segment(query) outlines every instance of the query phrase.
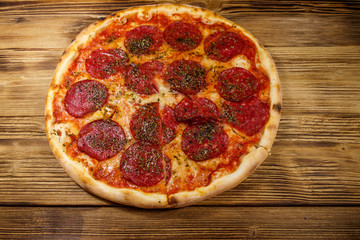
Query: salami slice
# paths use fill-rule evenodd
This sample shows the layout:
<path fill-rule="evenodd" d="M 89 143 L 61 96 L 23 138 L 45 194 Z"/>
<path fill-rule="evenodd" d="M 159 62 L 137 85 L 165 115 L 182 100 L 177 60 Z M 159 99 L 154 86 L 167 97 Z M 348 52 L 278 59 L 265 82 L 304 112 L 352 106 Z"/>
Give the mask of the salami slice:
<path fill-rule="evenodd" d="M 122 127 L 116 122 L 112 120 L 108 119 L 109 120 L 97 120 L 89 123 L 81 128 L 77 145 L 80 151 L 85 153 L 90 156 L 100 161 L 108 159 L 114 156 L 119 153 L 126 143 L 126 136 L 124 132 Z"/>
<path fill-rule="evenodd" d="M 250 96 L 258 92 L 259 88 L 259 83 L 255 76 L 247 70 L 243 68 L 238 67 L 234 67 L 226 70 L 221 73 L 218 79 L 218 84 L 217 82 L 216 88 L 218 92 L 221 96 L 227 100 L 232 101 L 241 101 Z"/>
<path fill-rule="evenodd" d="M 199 92 L 203 88 L 204 88 L 206 84 L 205 80 L 206 76 L 206 72 L 205 68 L 201 66 L 198 62 L 187 60 L 179 60 L 170 64 L 166 70 L 164 79 L 169 83 L 172 89 L 189 95 L 193 95 Z"/>
<path fill-rule="evenodd" d="M 200 31 L 197 26 L 192 24 L 180 21 L 178 21 L 171 24 L 165 29 L 163 34 L 164 36 L 165 41 L 173 48 L 180 51 L 187 51 L 191 50 L 195 48 L 199 45 L 202 40 L 202 35 Z"/>
<path fill-rule="evenodd" d="M 143 141 L 151 142 L 159 144 L 161 139 L 161 119 L 159 113 L 159 103 L 150 103 L 140 107 L 131 118 L 130 127 L 131 132 L 135 139 Z"/>
<path fill-rule="evenodd" d="M 162 111 L 162 144 L 164 145 L 170 143 L 176 136 L 176 135 L 175 131 L 178 124 L 175 118 L 174 111 L 172 108 L 166 105 Z"/>
<path fill-rule="evenodd" d="M 66 93 L 64 100 L 65 109 L 71 116 L 79 118 L 84 116 L 89 113 L 94 112 L 101 108 L 106 102 L 108 98 L 108 89 L 102 84 L 96 81 L 92 80 L 85 80 L 74 83 Z"/>
<path fill-rule="evenodd" d="M 223 119 L 233 127 L 244 133 L 249 136 L 251 136 L 259 132 L 265 125 L 269 118 L 269 106 L 261 101 L 255 97 L 251 97 L 241 102 L 226 102 L 223 104 L 222 115 Z"/>
<path fill-rule="evenodd" d="M 166 184 L 167 184 L 171 177 L 172 171 L 172 167 L 171 160 L 168 156 L 164 155 L 165 165 L 165 178 Z"/>
<path fill-rule="evenodd" d="M 136 142 L 127 149 L 126 150 L 121 159 L 120 166 L 121 172 L 125 179 L 130 181 L 139 186 L 152 186 L 160 182 L 165 176 L 164 171 L 163 156 L 161 151 L 161 147 L 147 142 Z"/>
<path fill-rule="evenodd" d="M 133 54 L 138 55 L 149 54 L 153 53 L 159 49 L 162 45 L 164 40 L 163 39 L 163 35 L 161 31 L 157 28 L 153 26 L 149 25 L 142 25 L 130 31 L 126 34 L 125 43 L 125 45 L 128 51 Z"/>
<path fill-rule="evenodd" d="M 162 119 L 163 123 L 173 129 L 177 128 L 178 122 L 176 121 L 174 109 L 167 105 L 166 104 L 162 111 Z"/>
<path fill-rule="evenodd" d="M 226 62 L 230 60 L 237 55 L 242 53 L 244 47 L 244 43 L 242 38 L 237 34 L 233 32 L 220 31 L 213 34 L 206 38 L 204 42 L 204 49 L 208 57 L 212 59 L 217 61 Z"/>
<path fill-rule="evenodd" d="M 200 161 L 210 159 L 217 157 L 228 149 L 228 136 L 220 124 L 213 122 L 204 122 L 202 123 L 197 123 L 191 124 L 183 131 L 182 138 L 181 146 L 184 153 L 191 159 L 196 161 Z"/>
<path fill-rule="evenodd" d="M 126 72 L 125 79 L 125 84 L 127 88 L 132 90 L 137 93 L 145 95 L 149 95 L 157 93 L 157 87 L 154 82 L 154 78 L 155 74 L 161 73 L 163 68 L 163 64 L 159 61 L 153 60 L 154 61 L 144 63 L 140 65 L 133 65 L 128 68 Z"/>
<path fill-rule="evenodd" d="M 175 137 L 175 128 L 173 122 L 167 114 L 174 114 L 172 113 L 166 113 L 164 121 L 160 116 L 159 109 L 159 102 L 146 104 L 140 107 L 131 118 L 130 127 L 131 132 L 135 139 L 142 141 L 150 142 L 154 144 L 164 145 L 172 141 Z M 172 110 L 169 106 L 168 108 Z"/>
<path fill-rule="evenodd" d="M 211 120 L 215 120 L 219 119 L 220 114 L 218 109 L 215 103 L 210 100 L 206 98 L 196 98 L 192 99 L 188 98 L 183 98 L 175 107 L 175 117 L 177 121 L 182 122 L 201 122 Z"/>
<path fill-rule="evenodd" d="M 92 77 L 100 79 L 104 79 L 108 78 L 117 73 L 123 70 L 124 67 L 128 60 L 127 54 L 123 50 L 119 49 L 109 49 L 107 50 L 99 49 L 92 52 L 85 62 L 86 70 L 89 74 Z"/>

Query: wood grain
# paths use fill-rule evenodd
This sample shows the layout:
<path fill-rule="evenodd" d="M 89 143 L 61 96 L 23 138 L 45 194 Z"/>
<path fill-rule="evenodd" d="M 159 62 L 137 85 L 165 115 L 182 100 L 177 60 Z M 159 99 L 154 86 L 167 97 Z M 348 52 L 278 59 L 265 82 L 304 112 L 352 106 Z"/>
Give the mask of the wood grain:
<path fill-rule="evenodd" d="M 360 66 L 360 46 L 345 46 L 341 47 L 273 47 L 269 48 L 277 64 L 283 88 L 284 102 L 283 114 L 291 113 L 300 114 L 312 113 L 335 114 L 358 117 L 360 112 L 359 105 L 360 84 L 358 75 L 353 74 Z M 61 52 L 54 53 L 55 50 L 27 51 L 23 49 L 0 50 L 0 54 L 11 60 L 0 61 L 0 74 L 2 74 L 0 101 L 7 103 L 0 105 L 1 116 L 25 116 L 42 116 L 44 112 L 46 93 Z"/>
<path fill-rule="evenodd" d="M 289 208 L 271 207 L 267 208 L 239 207 L 190 207 L 181 209 L 164 211 L 153 211 L 128 208 L 105 207 L 99 208 L 80 207 L 72 208 L 47 208 L 41 207 L 17 208 L 1 207 L 0 211 L 4 214 L 0 215 L 0 239 L 8 239 L 121 239 L 180 239 L 230 239 L 356 239 L 359 235 L 360 207 L 295 207 Z"/>
<path fill-rule="evenodd" d="M 262 7 L 251 5 L 251 3 L 217 5 L 213 2 L 208 2 L 210 8 L 228 15 L 229 19 L 242 23 L 251 22 L 250 30 L 259 31 L 261 38 L 268 40 L 268 49 L 276 61 L 283 87 L 284 102 L 280 127 L 273 154 L 257 172 L 243 184 L 233 190 L 211 199 L 201 204 L 232 205 L 243 204 L 247 205 L 278 204 L 288 205 L 309 204 L 358 204 L 360 199 L 359 162 L 360 153 L 356 143 L 360 141 L 360 83 L 358 75 L 353 72 L 360 68 L 360 44 L 352 45 L 354 40 L 359 44 L 359 40 L 353 37 L 344 37 L 339 41 L 336 33 L 330 38 L 320 34 L 314 34 L 316 24 L 301 32 L 301 36 L 307 39 L 312 45 L 299 41 L 301 39 L 291 29 L 287 31 L 288 38 L 277 38 L 284 35 L 278 32 L 268 35 L 270 30 L 288 29 L 289 19 L 292 24 L 297 25 L 303 21 L 314 21 L 310 18 L 322 18 L 333 19 L 326 25 L 328 32 L 334 28 L 334 22 L 339 21 L 348 27 L 354 19 L 349 17 L 345 22 L 342 17 L 350 15 L 355 6 L 347 6 L 338 12 L 332 14 L 323 4 L 314 4 L 311 16 L 307 11 L 310 7 L 301 2 L 290 11 L 301 15 L 279 11 L 270 14 Z M 0 201 L 6 205 L 27 204 L 37 204 L 54 205 L 61 201 L 65 204 L 98 205 L 104 202 L 87 194 L 68 178 L 57 163 L 48 147 L 45 135 L 43 115 L 46 93 L 54 70 L 62 52 L 79 31 L 100 17 L 106 11 L 116 11 L 116 4 L 100 3 L 93 3 L 89 6 L 84 3 L 61 4 L 24 2 L 17 4 L 5 4 L 5 17 L 1 19 L 0 43 L 4 48 L 0 48 L 0 72 L 2 76 L 0 101 L 4 103 L 0 105 L 0 152 L 3 158 L 0 179 L 1 183 L 0 192 L 4 197 Z M 47 26 L 52 26 L 53 35 L 42 30 Z M 268 3 L 278 9 L 285 7 L 273 3 Z M 265 24 L 258 19 L 265 16 L 267 20 Z M 357 35 L 357 27 L 352 31 L 345 31 Z M 337 45 L 333 47 L 330 41 L 336 41 Z M 296 39 L 291 45 L 288 39 Z M 26 14 L 22 15 L 20 10 L 26 10 Z M 317 41 L 320 36 L 326 41 Z M 43 192 L 48 192 L 50 196 L 44 196 Z M 12 26 L 15 30 L 5 26 Z M 20 41 L 13 41 L 14 37 Z"/>
<path fill-rule="evenodd" d="M 360 151 L 357 144 L 326 143 L 322 142 L 317 143 L 304 141 L 303 143 L 287 141 L 277 141 L 273 149 L 273 153 L 257 171 L 244 182 L 232 190 L 200 203 L 202 205 L 247 205 L 251 206 L 280 205 L 288 206 L 295 205 L 339 205 L 343 204 L 352 205 L 360 204 L 360 177 L 359 173 L 360 165 Z M 46 139 L 22 140 L 10 140 L 0 140 L 0 160 L 1 164 L 0 173 L 0 187 L 0 205 L 54 205 L 58 204 L 73 205 L 95 205 L 112 204 L 88 194 L 74 183 L 64 172 L 51 153 Z M 319 155 L 319 152 L 326 152 L 326 154 Z"/>
<path fill-rule="evenodd" d="M 149 211 L 115 205 L 87 193 L 73 182 L 59 165 L 50 149 L 45 135 L 44 122 L 44 109 L 47 90 L 58 61 L 65 49 L 83 28 L 109 14 L 129 7 L 154 3 L 150 0 L 120 1 L 18 1 L 2 0 L 0 7 L 0 239 L 180 239 L 243 239 L 357 239 L 360 235 L 360 87 L 360 1 L 245 1 L 215 0 L 179 1 L 184 3 L 208 8 L 241 25 L 254 34 L 272 54 L 278 68 L 283 90 L 282 117 L 277 138 L 270 157 L 250 177 L 237 187 L 192 207 L 167 211 Z M 180 2 L 175 0 L 155 2 Z"/>

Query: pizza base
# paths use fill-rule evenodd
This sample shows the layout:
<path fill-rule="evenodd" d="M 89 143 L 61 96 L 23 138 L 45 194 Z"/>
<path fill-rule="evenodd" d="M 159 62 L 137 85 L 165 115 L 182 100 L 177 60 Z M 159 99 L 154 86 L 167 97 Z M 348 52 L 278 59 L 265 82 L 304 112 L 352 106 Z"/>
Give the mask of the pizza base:
<path fill-rule="evenodd" d="M 147 193 L 133 189 L 115 188 L 96 180 L 86 171 L 84 169 L 81 163 L 71 160 L 63 151 L 57 150 L 56 146 L 53 145 L 53 140 L 50 143 L 55 155 L 62 166 L 71 178 L 85 190 L 91 193 L 113 202 L 128 205 L 149 209 L 158 208 L 174 208 L 183 207 L 197 203 L 203 200 L 233 188 L 239 184 L 249 176 L 268 156 L 268 152 L 265 148 L 260 147 L 246 155 L 243 159 L 238 169 L 234 172 L 221 178 L 217 179 L 207 186 L 198 188 L 193 191 L 187 191 L 181 192 L 167 196 L 166 194 Z"/>
<path fill-rule="evenodd" d="M 246 155 L 242 160 L 240 165 L 238 169 L 234 172 L 230 174 L 217 179 L 207 186 L 199 188 L 193 191 L 180 192 L 169 196 L 169 204 L 174 207 L 182 207 L 194 204 L 208 198 L 216 195 L 223 192 L 231 189 L 235 187 L 248 177 L 252 172 L 256 170 L 259 165 L 265 160 L 268 155 L 267 150 L 262 147 L 260 147 Z"/>
<path fill-rule="evenodd" d="M 274 62 L 269 54 L 254 36 L 246 30 L 236 24 L 236 27 L 240 30 L 256 44 L 262 65 L 269 74 L 270 82 L 270 117 L 263 134 L 258 147 L 246 155 L 242 157 L 241 163 L 237 170 L 230 174 L 221 177 L 215 180 L 205 187 L 196 188 L 194 191 L 189 191 L 181 192 L 167 196 L 166 194 L 148 193 L 133 189 L 115 188 L 94 179 L 82 165 L 82 164 L 69 158 L 63 150 L 61 138 L 52 136 L 54 118 L 52 101 L 56 93 L 56 86 L 61 82 L 63 74 L 67 71 L 68 66 L 78 55 L 77 51 L 80 46 L 90 40 L 94 34 L 107 26 L 115 18 L 121 21 L 126 21 L 126 16 L 137 14 L 145 20 L 150 18 L 153 13 L 160 12 L 162 13 L 185 12 L 204 17 L 208 23 L 213 23 L 219 21 L 232 25 L 233 23 L 219 15 L 204 9 L 196 7 L 174 4 L 164 4 L 162 5 L 152 5 L 133 8 L 115 13 L 106 18 L 91 25 L 82 31 L 64 53 L 58 65 L 48 92 L 46 104 L 45 115 L 46 132 L 50 146 L 59 162 L 74 181 L 87 191 L 110 201 L 122 204 L 145 208 L 167 208 L 188 206 L 230 189 L 236 186 L 250 175 L 267 157 L 274 141 L 279 124 L 281 104 L 282 100 L 280 83 L 277 71 Z"/>

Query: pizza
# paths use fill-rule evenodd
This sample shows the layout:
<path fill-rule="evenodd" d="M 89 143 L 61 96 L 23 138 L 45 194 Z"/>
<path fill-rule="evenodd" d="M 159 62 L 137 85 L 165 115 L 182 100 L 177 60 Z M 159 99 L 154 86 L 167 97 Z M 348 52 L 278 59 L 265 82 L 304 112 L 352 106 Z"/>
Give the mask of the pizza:
<path fill-rule="evenodd" d="M 45 121 L 47 135 L 52 151 L 62 166 L 74 181 L 87 191 L 107 200 L 122 204 L 145 208 L 170 208 L 190 205 L 235 187 L 255 170 L 268 156 L 275 138 L 280 119 L 281 99 L 280 81 L 274 62 L 269 54 L 255 37 L 242 27 L 206 9 L 178 4 L 163 4 L 132 8 L 117 12 L 89 26 L 80 33 L 63 54 L 58 65 L 47 94 Z"/>

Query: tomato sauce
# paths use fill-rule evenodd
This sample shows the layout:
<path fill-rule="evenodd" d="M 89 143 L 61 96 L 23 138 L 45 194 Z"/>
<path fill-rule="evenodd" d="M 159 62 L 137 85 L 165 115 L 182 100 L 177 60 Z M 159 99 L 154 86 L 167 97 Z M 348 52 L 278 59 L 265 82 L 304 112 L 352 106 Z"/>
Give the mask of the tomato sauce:
<path fill-rule="evenodd" d="M 211 170 L 203 168 L 200 173 L 184 172 L 186 181 L 182 178 L 174 178 L 169 181 L 169 186 L 166 179 L 161 180 L 157 185 L 149 187 L 139 187 L 124 178 L 120 170 L 120 166 L 113 168 L 106 167 L 105 163 L 97 164 L 89 169 L 94 178 L 100 180 L 113 187 L 139 189 L 145 192 L 152 192 L 172 194 L 181 191 L 186 190 L 190 191 L 202 186 L 206 186 L 211 183 L 213 175 L 220 171 L 228 173 L 234 172 L 241 163 L 241 157 L 248 153 L 251 146 L 258 142 L 262 134 L 261 132 L 250 137 L 246 137 L 246 141 L 236 143 L 238 147 L 233 147 L 221 155 L 229 161 L 219 164 L 215 170 Z M 85 72 L 85 61 L 89 56 L 93 50 L 101 48 L 105 49 L 113 46 L 114 41 L 121 38 L 125 38 L 127 32 L 133 28 L 131 23 L 135 22 L 140 24 L 157 26 L 162 32 L 166 26 L 175 21 L 169 20 L 164 14 L 160 14 L 148 20 L 145 20 L 136 16 L 131 17 L 127 19 L 126 23 L 121 23 L 122 19 L 108 26 L 94 37 L 89 43 L 83 45 L 79 55 L 73 62 L 65 74 L 60 86 L 67 89 L 76 81 L 81 77 L 81 72 Z M 269 92 L 270 86 L 269 81 L 269 77 L 264 69 L 257 67 L 256 61 L 257 49 L 254 43 L 238 29 L 224 23 L 215 23 L 210 26 L 204 23 L 201 18 L 195 18 L 185 13 L 179 15 L 181 19 L 197 25 L 200 30 L 209 29 L 212 31 L 229 31 L 237 33 L 243 41 L 244 47 L 241 54 L 247 58 L 250 64 L 249 71 L 260 81 L 260 90 L 258 94 L 259 98 L 269 104 Z M 84 125 L 84 121 L 70 116 L 65 110 L 63 103 L 63 94 L 59 93 L 55 96 L 53 103 L 55 122 L 67 121 L 74 122 L 79 129 Z M 67 152 L 71 157 L 75 158 L 81 153 L 77 147 L 77 141 L 75 137 L 67 147 Z M 178 53 L 169 53 L 168 58 L 178 59 Z M 114 81 L 115 77 L 103 80 L 104 81 Z M 190 57 L 194 60 L 196 53 Z M 155 57 L 161 58 L 162 53 Z M 203 36 L 203 43 L 207 36 Z M 196 58 L 201 59 L 201 55 Z"/>

